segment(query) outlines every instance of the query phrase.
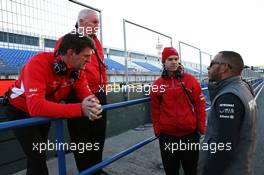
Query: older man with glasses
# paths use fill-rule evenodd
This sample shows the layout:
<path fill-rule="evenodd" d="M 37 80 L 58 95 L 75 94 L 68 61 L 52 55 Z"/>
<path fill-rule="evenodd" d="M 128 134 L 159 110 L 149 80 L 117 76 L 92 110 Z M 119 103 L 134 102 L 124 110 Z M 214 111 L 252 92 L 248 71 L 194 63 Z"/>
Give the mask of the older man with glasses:
<path fill-rule="evenodd" d="M 209 82 L 208 86 L 210 98 L 212 103 L 208 115 L 207 127 L 204 140 L 202 145 L 208 145 L 208 149 L 203 149 L 200 156 L 199 166 L 198 170 L 201 175 L 232 175 L 236 174 L 243 175 L 249 175 L 253 173 L 252 171 L 253 165 L 252 166 L 256 145 L 256 129 L 257 107 L 254 98 L 254 94 L 250 86 L 242 80 L 241 75 L 244 65 L 242 58 L 238 53 L 231 51 L 222 51 L 217 54 L 212 61 L 208 69 Z M 213 147 L 214 151 L 211 150 Z"/>

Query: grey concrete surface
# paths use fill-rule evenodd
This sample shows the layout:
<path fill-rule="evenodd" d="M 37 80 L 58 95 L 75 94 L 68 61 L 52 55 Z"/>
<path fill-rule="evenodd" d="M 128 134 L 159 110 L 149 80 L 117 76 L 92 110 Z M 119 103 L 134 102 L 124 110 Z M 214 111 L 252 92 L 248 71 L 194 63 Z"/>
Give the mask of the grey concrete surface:
<path fill-rule="evenodd" d="M 157 139 L 151 143 L 130 154 L 107 166 L 107 167 L 103 169 L 111 175 L 165 175 L 164 170 L 159 168 L 161 164 L 161 160 L 158 142 Z M 151 125 L 145 127 L 137 128 L 121 134 L 110 138 L 106 139 L 104 154 L 104 158 L 109 157 L 149 137 L 153 136 L 153 130 Z M 77 170 L 74 159 L 73 154 L 67 154 L 66 159 L 67 175 L 73 175 L 78 173 Z M 57 163 L 57 159 L 53 159 L 48 161 L 48 166 L 50 175 L 58 175 Z M 17 175 L 25 175 L 26 171 L 24 170 L 15 174 Z"/>

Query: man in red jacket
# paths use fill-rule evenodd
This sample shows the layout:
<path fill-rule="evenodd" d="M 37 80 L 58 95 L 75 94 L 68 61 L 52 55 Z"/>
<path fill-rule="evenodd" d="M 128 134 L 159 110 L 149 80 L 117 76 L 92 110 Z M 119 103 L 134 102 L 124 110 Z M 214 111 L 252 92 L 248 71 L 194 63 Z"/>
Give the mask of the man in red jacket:
<path fill-rule="evenodd" d="M 98 16 L 96 12 L 88 9 L 80 10 L 77 21 L 76 29 L 71 32 L 75 33 L 77 32 L 92 38 L 95 44 L 96 52 L 92 54 L 90 63 L 86 64 L 84 71 L 90 88 L 92 92 L 99 100 L 102 105 L 104 105 L 107 103 L 106 98 L 106 86 L 107 80 L 106 71 L 106 67 L 104 63 L 104 58 L 103 49 L 96 35 L 97 31 L 99 28 L 99 21 Z M 75 151 L 74 154 L 77 167 L 80 172 L 102 161 L 102 156 L 104 145 L 106 130 L 106 114 L 104 111 L 101 116 L 103 117 L 98 120 L 92 122 L 86 118 L 72 119 L 68 120 L 68 127 L 72 142 L 79 143 L 99 143 L 100 150 L 93 151 L 95 150 L 88 151 L 83 152 L 85 153 L 79 153 L 79 151 Z M 78 102 L 81 100 L 73 93 L 71 93 L 68 102 Z M 58 47 L 62 38 L 61 38 L 56 42 L 55 51 Z M 102 175 L 102 171 L 99 171 L 94 174 Z"/>
<path fill-rule="evenodd" d="M 84 68 L 85 64 L 91 60 L 92 51 L 95 47 L 91 38 L 86 37 L 76 34 L 66 34 L 63 38 L 56 54 L 49 52 L 40 53 L 32 57 L 23 68 L 21 74 L 7 94 L 8 100 L 6 108 L 6 115 L 12 120 L 27 118 L 36 116 L 40 116 L 56 118 L 71 118 L 84 117 L 91 120 L 96 120 L 100 118 L 102 110 L 97 99 L 92 93 L 84 75 L 80 70 Z M 33 148 L 34 145 L 47 143 L 47 139 L 50 123 L 14 129 L 15 135 L 20 143 L 27 158 L 27 174 L 38 175 L 47 175 L 48 171 L 46 163 L 46 157 L 45 153 Z M 67 104 L 61 104 L 60 102 L 68 97 L 71 89 L 74 89 L 75 93 L 82 101 L 81 103 Z"/>
<path fill-rule="evenodd" d="M 205 120 L 206 116 L 205 105 L 205 98 L 204 98 L 199 84 L 195 77 L 187 73 L 184 73 L 183 67 L 180 63 L 178 53 L 173 47 L 168 47 L 163 49 L 162 57 L 162 61 L 164 68 L 161 76 L 153 83 L 151 93 L 151 115 L 155 134 L 159 139 L 162 159 L 165 171 L 167 175 L 172 175 L 179 174 L 180 163 L 181 164 L 186 175 L 196 175 L 199 149 L 194 150 L 188 149 L 187 144 L 199 144 L 200 134 L 205 132 Z"/>

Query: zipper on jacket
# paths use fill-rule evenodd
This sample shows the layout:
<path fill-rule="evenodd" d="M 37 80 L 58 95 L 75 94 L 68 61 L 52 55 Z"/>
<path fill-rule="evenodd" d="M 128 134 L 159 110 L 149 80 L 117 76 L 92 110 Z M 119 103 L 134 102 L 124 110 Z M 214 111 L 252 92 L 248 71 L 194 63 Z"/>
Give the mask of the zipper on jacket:
<path fill-rule="evenodd" d="M 172 81 L 172 87 L 174 90 L 174 79 L 175 78 L 171 77 Z"/>
<path fill-rule="evenodd" d="M 172 96 L 174 96 L 175 84 L 174 80 L 175 81 L 174 77 L 172 77 L 172 78 Z"/>

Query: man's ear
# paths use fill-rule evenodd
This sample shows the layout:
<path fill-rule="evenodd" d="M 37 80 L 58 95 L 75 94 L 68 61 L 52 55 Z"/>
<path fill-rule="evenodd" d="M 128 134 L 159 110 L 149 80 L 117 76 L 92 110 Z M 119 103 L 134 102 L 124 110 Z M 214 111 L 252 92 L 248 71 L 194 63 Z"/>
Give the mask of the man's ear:
<path fill-rule="evenodd" d="M 225 73 L 230 71 L 228 64 L 223 64 L 221 65 L 220 66 L 220 71 L 221 73 Z"/>
<path fill-rule="evenodd" d="M 84 21 L 83 19 L 79 19 L 79 23 L 80 25 L 78 26 L 82 26 L 82 25 Z"/>
<path fill-rule="evenodd" d="M 67 56 L 71 58 L 75 53 L 76 52 L 72 49 L 68 49 L 67 52 Z"/>

